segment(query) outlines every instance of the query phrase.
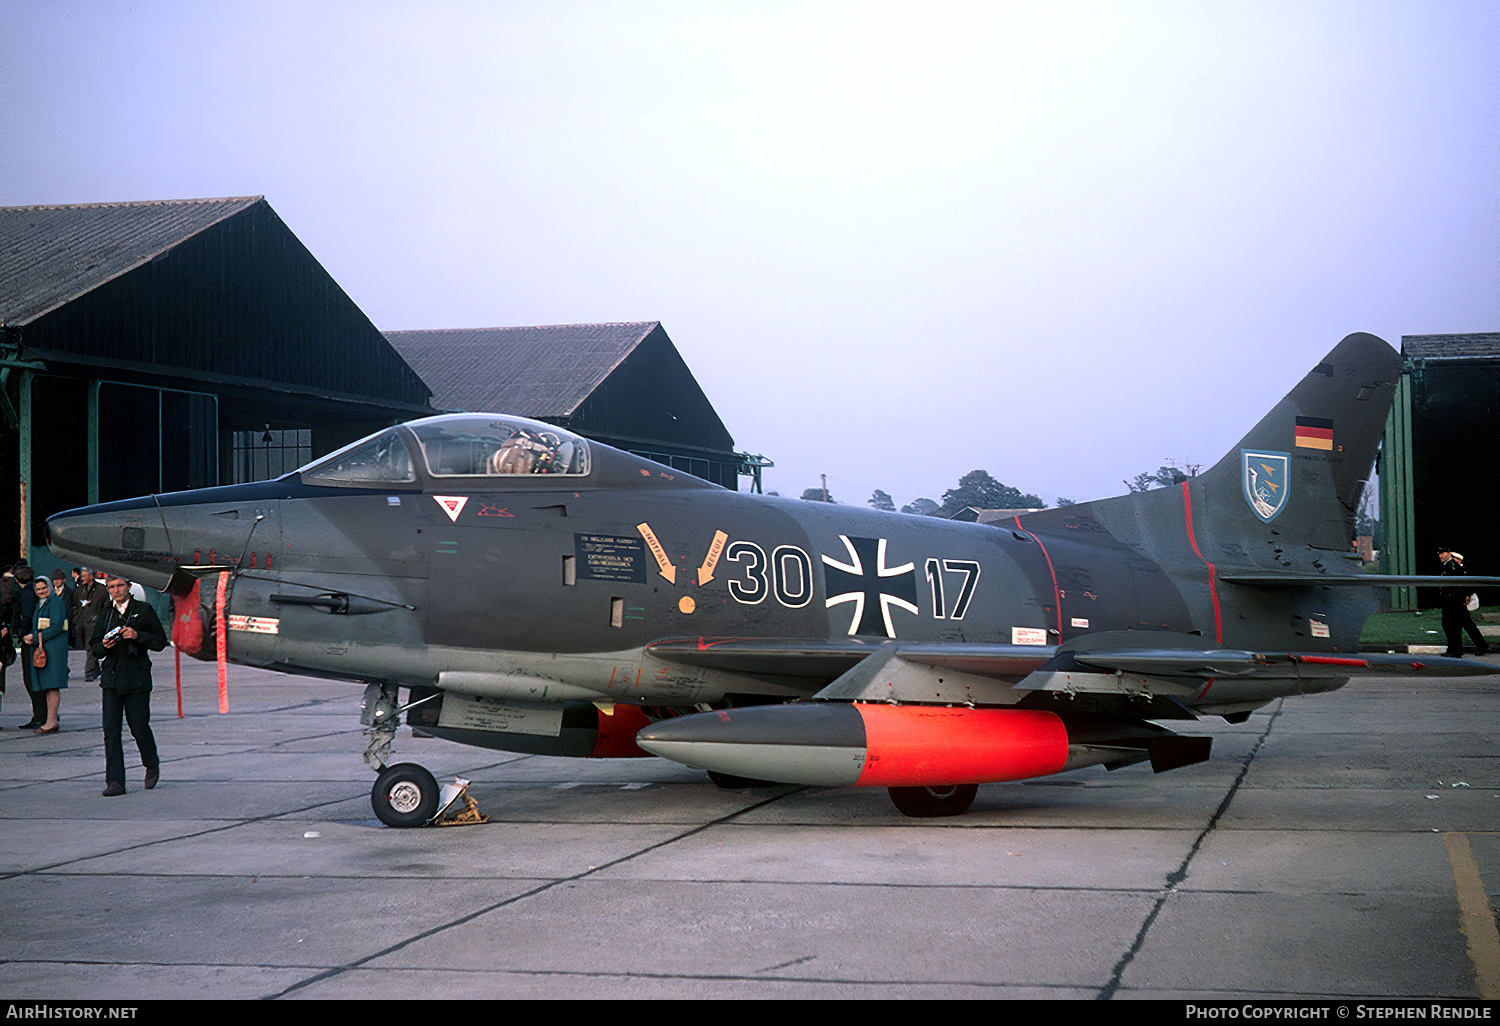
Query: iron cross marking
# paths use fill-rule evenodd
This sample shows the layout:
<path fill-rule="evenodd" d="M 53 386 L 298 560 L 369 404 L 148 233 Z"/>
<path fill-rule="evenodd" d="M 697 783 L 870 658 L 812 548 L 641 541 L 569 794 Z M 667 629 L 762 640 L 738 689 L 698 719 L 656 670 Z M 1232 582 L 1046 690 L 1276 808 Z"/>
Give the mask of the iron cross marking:
<path fill-rule="evenodd" d="M 850 563 L 843 563 L 825 554 L 821 557 L 825 567 L 826 606 L 830 609 L 836 605 L 852 603 L 853 608 L 848 635 L 876 635 L 893 638 L 897 635 L 891 618 L 892 606 L 918 615 L 916 574 L 913 562 L 890 568 L 886 564 L 887 540 L 839 535 L 850 557 Z"/>

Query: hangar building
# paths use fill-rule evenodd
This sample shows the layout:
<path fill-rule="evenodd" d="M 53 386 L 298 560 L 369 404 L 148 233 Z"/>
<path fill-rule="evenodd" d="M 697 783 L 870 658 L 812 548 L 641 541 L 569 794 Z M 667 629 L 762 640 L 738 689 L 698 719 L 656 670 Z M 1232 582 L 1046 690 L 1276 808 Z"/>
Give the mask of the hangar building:
<path fill-rule="evenodd" d="M 659 322 L 614 323 L 478 329 L 387 331 L 385 337 L 433 390 L 432 405 L 445 411 L 503 412 L 556 424 L 608 445 L 629 451 L 735 490 L 742 461 L 727 430 Z"/>
<path fill-rule="evenodd" d="M 46 516 L 63 509 L 124 497 L 274 476 L 396 420 L 428 415 L 430 391 L 260 196 L 223 199 L 0 208 L 0 473 L 19 483 L 19 503 L 7 502 L 0 514 L 0 537 L 20 540 L 20 554 L 46 561 L 42 535 Z"/>
<path fill-rule="evenodd" d="M 16 482 L 15 499 L 0 505 L 0 563 L 22 555 L 45 572 L 55 565 L 44 546 L 44 519 L 59 510 L 131 496 L 274 477 L 389 424 L 450 409 L 496 409 L 551 421 L 733 488 L 747 458 L 733 453 L 732 440 L 661 326 L 655 322 L 451 332 L 393 332 L 389 342 L 280 219 L 262 196 L 230 198 L 0 208 L 0 479 Z"/>
<path fill-rule="evenodd" d="M 1500 575 L 1500 533 L 1495 530 L 1495 512 L 1500 506 L 1500 477 L 1487 462 L 1500 431 L 1500 333 L 1402 336 L 1403 370 L 1383 439 L 1380 469 L 1383 573 L 1438 573 L 1437 547 L 1450 546 L 1463 553 L 1470 574 Z M 1394 589 L 1393 604 L 1397 609 L 1436 606 L 1436 590 Z M 1486 591 L 1480 597 L 1489 605 L 1498 597 Z"/>

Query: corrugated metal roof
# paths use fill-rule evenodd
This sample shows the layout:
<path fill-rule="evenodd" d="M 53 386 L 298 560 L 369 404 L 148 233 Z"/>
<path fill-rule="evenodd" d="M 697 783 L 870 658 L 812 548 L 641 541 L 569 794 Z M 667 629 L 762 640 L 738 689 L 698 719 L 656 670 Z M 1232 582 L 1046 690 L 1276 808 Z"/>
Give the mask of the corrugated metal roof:
<path fill-rule="evenodd" d="M 1500 332 L 1490 333 L 1447 334 L 1410 336 L 1402 336 L 1402 353 L 1404 357 L 1431 360 L 1500 360 Z"/>
<path fill-rule="evenodd" d="M 384 336 L 433 392 L 432 405 L 437 409 L 509 413 L 532 418 L 569 416 L 640 343 L 659 327 L 659 321 L 501 328 L 387 331 Z"/>
<path fill-rule="evenodd" d="M 163 253 L 192 236 L 262 200 L 258 197 L 14 207 L 0 207 L 0 324 L 23 325 Z"/>

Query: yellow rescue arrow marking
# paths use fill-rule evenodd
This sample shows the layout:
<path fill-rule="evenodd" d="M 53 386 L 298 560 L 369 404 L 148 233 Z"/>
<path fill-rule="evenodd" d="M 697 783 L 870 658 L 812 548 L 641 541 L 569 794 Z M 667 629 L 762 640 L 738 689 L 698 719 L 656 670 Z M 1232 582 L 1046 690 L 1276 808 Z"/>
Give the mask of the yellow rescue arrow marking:
<path fill-rule="evenodd" d="M 727 541 L 727 534 L 722 531 L 716 531 L 704 561 L 697 572 L 697 582 L 701 587 L 713 579 L 714 571 Z"/>
<path fill-rule="evenodd" d="M 658 564 L 660 574 L 670 582 L 675 584 L 675 568 L 660 543 L 647 523 L 640 523 L 637 527 Z"/>

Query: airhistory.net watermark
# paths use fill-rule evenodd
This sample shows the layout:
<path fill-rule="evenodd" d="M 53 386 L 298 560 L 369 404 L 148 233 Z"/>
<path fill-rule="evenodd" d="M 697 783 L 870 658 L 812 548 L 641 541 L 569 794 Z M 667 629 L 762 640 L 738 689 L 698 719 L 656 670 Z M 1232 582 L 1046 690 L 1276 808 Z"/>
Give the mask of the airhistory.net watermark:
<path fill-rule="evenodd" d="M 37 1002 L 15 1002 L 6 1004 L 5 1016 L 6 1020 L 101 1019 L 135 1019 L 138 1006 L 112 1005 L 65 1005 Z"/>

